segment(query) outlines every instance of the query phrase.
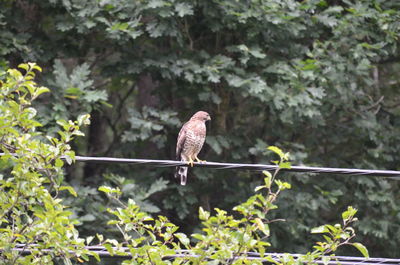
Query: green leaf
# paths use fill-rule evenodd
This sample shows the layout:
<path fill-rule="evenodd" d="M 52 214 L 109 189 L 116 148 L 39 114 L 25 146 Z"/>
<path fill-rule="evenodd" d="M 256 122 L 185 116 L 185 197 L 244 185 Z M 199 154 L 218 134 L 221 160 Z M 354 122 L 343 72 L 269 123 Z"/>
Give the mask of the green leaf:
<path fill-rule="evenodd" d="M 175 233 L 174 236 L 178 238 L 181 243 L 186 247 L 189 246 L 190 242 L 190 241 L 186 235 L 187 234 L 179 233 Z"/>
<path fill-rule="evenodd" d="M 369 258 L 369 253 L 367 249 L 363 244 L 359 243 L 353 243 L 350 245 L 352 245 L 358 249 L 365 258 Z"/>
<path fill-rule="evenodd" d="M 98 189 L 98 190 L 103 192 L 106 193 L 110 193 L 112 190 L 112 188 L 105 186 L 100 186 Z"/>
<path fill-rule="evenodd" d="M 290 169 L 291 167 L 291 163 L 289 162 L 281 162 L 283 163 L 279 163 L 279 168 Z"/>
<path fill-rule="evenodd" d="M 263 232 L 265 236 L 269 237 L 270 235 L 269 227 L 268 224 L 264 224 L 261 220 L 260 218 L 256 218 L 255 221 L 256 224 L 258 229 Z"/>
<path fill-rule="evenodd" d="M 357 213 L 357 209 L 356 209 L 351 206 L 349 206 L 346 211 L 345 210 L 342 214 L 342 218 L 343 220 L 347 220 L 353 217 Z"/>
<path fill-rule="evenodd" d="M 336 227 L 328 224 L 324 226 L 328 229 L 334 234 L 338 233 L 340 231 L 341 227 Z"/>
<path fill-rule="evenodd" d="M 108 194 L 114 193 L 118 195 L 121 195 L 122 194 L 119 188 L 117 187 L 118 188 L 113 188 L 106 186 L 101 186 L 97 189 L 100 191 L 104 192 Z"/>
<path fill-rule="evenodd" d="M 50 92 L 50 90 L 46 87 L 38 87 L 36 90 L 35 96 L 38 96 L 44 93 Z"/>
<path fill-rule="evenodd" d="M 86 239 L 86 244 L 89 245 L 95 237 L 93 236 L 88 236 Z"/>
<path fill-rule="evenodd" d="M 65 94 L 69 97 L 71 98 L 71 96 L 80 96 L 84 93 L 83 92 L 80 88 L 76 87 L 69 87 L 65 89 Z"/>
<path fill-rule="evenodd" d="M 278 265 L 283 264 L 273 258 L 269 255 L 270 256 L 266 256 L 264 257 L 266 261 L 270 262 L 270 263 Z"/>
<path fill-rule="evenodd" d="M 266 186 L 258 186 L 253 190 L 256 192 L 262 189 L 266 188 Z"/>
<path fill-rule="evenodd" d="M 19 68 L 23 69 L 27 71 L 29 70 L 29 65 L 27 64 L 19 64 L 18 67 Z"/>
<path fill-rule="evenodd" d="M 188 3 L 178 3 L 176 4 L 175 5 L 175 9 L 179 17 L 182 17 L 186 15 L 193 15 L 193 7 Z"/>
<path fill-rule="evenodd" d="M 261 49 L 257 48 L 253 48 L 249 50 L 249 53 L 255 57 L 258 58 L 262 59 L 266 57 L 266 54 L 261 51 Z"/>
<path fill-rule="evenodd" d="M 326 233 L 330 231 L 328 230 L 330 229 L 326 228 L 327 227 L 323 225 L 318 227 L 312 228 L 311 233 L 315 234 L 320 233 Z"/>
<path fill-rule="evenodd" d="M 82 115 L 79 115 L 77 119 L 77 121 L 79 126 L 86 125 L 90 125 L 90 114 L 86 114 Z"/>
<path fill-rule="evenodd" d="M 32 65 L 32 69 L 34 69 L 40 72 L 42 72 L 42 68 L 35 63 L 35 64 Z"/>
<path fill-rule="evenodd" d="M 57 158 L 55 161 L 55 166 L 60 168 L 63 167 L 64 163 L 61 159 Z"/>
<path fill-rule="evenodd" d="M 210 216 L 210 213 L 206 211 L 201 207 L 199 207 L 199 216 L 200 220 L 208 220 Z"/>
<path fill-rule="evenodd" d="M 111 244 L 107 243 L 103 244 L 103 245 L 109 253 L 112 257 L 114 254 L 115 253 L 113 248 Z"/>
<path fill-rule="evenodd" d="M 272 179 L 272 174 L 268 171 L 265 170 L 261 172 L 268 178 Z"/>
<path fill-rule="evenodd" d="M 271 151 L 272 151 L 278 155 L 281 159 L 283 159 L 285 155 L 284 155 L 283 151 L 279 148 L 275 146 L 270 146 L 266 148 Z"/>
<path fill-rule="evenodd" d="M 287 182 L 284 182 L 282 183 L 284 188 L 287 189 L 291 189 L 291 184 Z"/>
<path fill-rule="evenodd" d="M 75 197 L 77 197 L 77 194 L 73 187 L 69 186 L 62 186 L 58 189 L 61 191 L 66 190 L 72 195 Z"/>

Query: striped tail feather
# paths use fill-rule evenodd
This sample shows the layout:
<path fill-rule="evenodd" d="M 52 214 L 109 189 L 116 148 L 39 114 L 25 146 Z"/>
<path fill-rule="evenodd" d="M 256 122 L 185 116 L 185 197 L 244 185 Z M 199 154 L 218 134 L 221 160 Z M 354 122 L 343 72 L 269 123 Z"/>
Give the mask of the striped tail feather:
<path fill-rule="evenodd" d="M 186 185 L 187 179 L 187 177 L 188 167 L 184 167 L 178 166 L 177 168 L 176 166 L 175 177 L 176 178 L 180 178 L 180 184 L 182 185 Z"/>

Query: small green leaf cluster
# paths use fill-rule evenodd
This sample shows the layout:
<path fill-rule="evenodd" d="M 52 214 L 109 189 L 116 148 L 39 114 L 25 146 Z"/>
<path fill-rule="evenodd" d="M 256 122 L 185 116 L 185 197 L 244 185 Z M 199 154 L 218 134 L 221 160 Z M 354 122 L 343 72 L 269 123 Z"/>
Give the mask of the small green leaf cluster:
<path fill-rule="evenodd" d="M 323 234 L 324 242 L 317 242 L 317 245 L 314 246 L 315 250 L 312 255 L 325 255 L 336 251 L 339 246 L 346 245 L 351 245 L 357 248 L 361 252 L 364 257 L 369 258 L 369 253 L 365 246 L 360 243 L 353 243 L 349 242 L 355 237 L 355 230 L 350 225 L 358 220 L 355 216 L 357 210 L 350 206 L 342 214 L 342 224 L 328 225 L 323 225 L 312 229 L 311 233 L 319 234 Z"/>
<path fill-rule="evenodd" d="M 119 203 L 123 207 L 113 208 L 108 208 L 107 211 L 114 216 L 115 219 L 109 220 L 107 224 L 116 227 L 122 237 L 122 240 L 111 239 L 109 238 L 105 239 L 103 236 L 97 235 L 100 244 L 106 248 L 111 255 L 118 255 L 123 256 L 127 254 L 121 247 L 129 247 L 129 252 L 132 256 L 131 260 L 125 260 L 122 264 L 162 264 L 165 256 L 176 254 L 184 245 L 185 248 L 189 247 L 189 240 L 185 234 L 177 232 L 178 227 L 170 222 L 165 216 L 152 217 L 148 214 L 140 210 L 139 205 L 130 198 L 126 204 L 120 200 L 121 191 L 117 188 L 103 186 L 98 189 L 106 194 L 109 198 Z"/>

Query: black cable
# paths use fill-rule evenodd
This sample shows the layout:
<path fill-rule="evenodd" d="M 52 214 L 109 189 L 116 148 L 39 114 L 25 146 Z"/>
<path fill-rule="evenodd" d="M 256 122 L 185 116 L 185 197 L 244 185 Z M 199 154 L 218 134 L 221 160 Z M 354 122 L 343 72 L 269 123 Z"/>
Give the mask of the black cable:
<path fill-rule="evenodd" d="M 352 175 L 358 175 L 382 177 L 390 177 L 400 179 L 400 171 L 386 170 L 357 169 L 347 168 L 335 168 L 319 167 L 297 166 L 292 166 L 289 170 L 290 172 L 325 173 L 329 174 Z M 76 156 L 76 161 L 80 162 L 103 163 L 114 163 L 137 164 L 164 167 L 189 166 L 186 162 L 171 160 L 136 159 L 103 157 L 94 157 Z M 232 169 L 253 170 L 260 171 L 264 170 L 269 171 L 273 171 L 279 167 L 275 165 L 257 164 L 245 164 L 231 163 L 209 162 L 201 163 L 195 161 L 193 166 L 217 169 Z M 288 169 L 280 169 L 286 172 Z"/>
<path fill-rule="evenodd" d="M 373 176 L 378 177 L 386 177 L 396 179 L 400 179 L 400 171 L 388 170 L 361 169 L 347 168 L 311 167 L 307 166 L 293 166 L 289 169 L 281 168 L 282 171 L 310 173 L 324 173 L 328 174 L 351 175 Z M 76 162 L 99 163 L 108 163 L 131 164 L 146 165 L 158 167 L 188 166 L 187 162 L 171 160 L 138 159 L 126 158 L 100 157 L 75 156 Z M 271 171 L 275 171 L 278 167 L 277 165 L 257 164 L 222 163 L 218 162 L 205 162 L 203 163 L 195 162 L 192 164 L 196 167 L 200 167 L 216 169 L 232 169 L 245 170 L 264 171 L 262 170 Z M 5 153 L 0 153 L 1 157 Z"/>

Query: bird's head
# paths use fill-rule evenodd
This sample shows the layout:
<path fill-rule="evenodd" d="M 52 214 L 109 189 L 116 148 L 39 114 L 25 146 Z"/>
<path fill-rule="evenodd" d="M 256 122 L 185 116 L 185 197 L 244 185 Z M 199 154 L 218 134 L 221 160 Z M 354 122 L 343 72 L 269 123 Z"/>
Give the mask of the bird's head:
<path fill-rule="evenodd" d="M 206 121 L 211 120 L 211 118 L 209 114 L 207 112 L 203 111 L 199 111 L 197 112 L 192 116 L 191 120 L 198 120 L 206 122 Z"/>

